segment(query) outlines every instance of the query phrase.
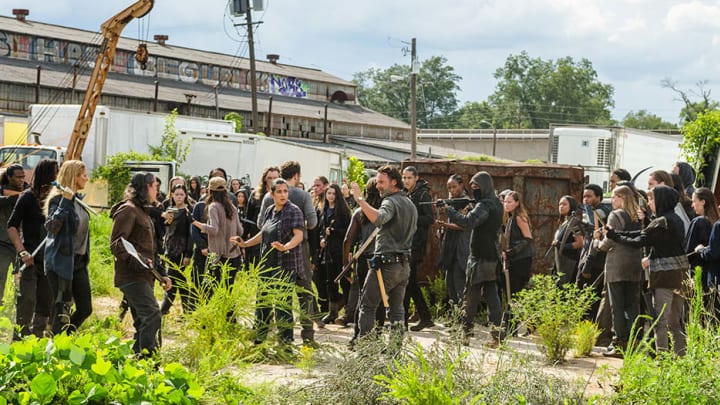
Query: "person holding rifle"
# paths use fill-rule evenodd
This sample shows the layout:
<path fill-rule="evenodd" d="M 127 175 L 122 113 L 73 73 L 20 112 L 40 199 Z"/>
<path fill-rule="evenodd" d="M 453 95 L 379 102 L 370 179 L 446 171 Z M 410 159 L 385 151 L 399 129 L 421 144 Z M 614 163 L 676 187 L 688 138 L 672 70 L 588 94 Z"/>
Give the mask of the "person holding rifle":
<path fill-rule="evenodd" d="M 466 271 L 467 260 L 470 253 L 470 239 L 471 229 L 463 227 L 449 220 L 445 221 L 438 220 L 437 223 L 440 228 L 441 236 L 441 242 L 439 263 L 440 268 L 444 270 L 446 288 L 451 305 L 455 305 L 459 307 L 462 303 L 462 299 L 465 286 Z M 469 199 L 465 191 L 463 177 L 457 174 L 453 174 L 448 180 L 447 185 L 448 194 L 450 199 L 456 199 L 465 198 Z M 470 203 L 467 203 L 459 209 L 471 208 Z"/>
<path fill-rule="evenodd" d="M 20 327 L 15 329 L 12 339 L 17 340 L 32 333 L 38 337 L 42 337 L 49 321 L 52 310 L 52 298 L 44 269 L 44 253 L 42 247 L 46 234 L 44 226 L 45 218 L 42 211 L 42 207 L 56 177 L 58 170 L 57 160 L 43 160 L 36 166 L 30 188 L 21 194 L 8 221 L 8 234 L 20 258 L 15 275 L 19 284 L 17 299 L 16 324 Z"/>
<path fill-rule="evenodd" d="M 49 194 L 45 204 L 47 239 L 45 247 L 45 271 L 54 299 L 55 309 L 52 324 L 53 335 L 63 332 L 72 333 L 92 314 L 92 301 L 88 269 L 90 245 L 89 229 L 90 221 L 89 212 L 78 202 L 81 197 L 74 192 L 83 189 L 88 180 L 85 164 L 78 160 L 70 160 L 63 163 L 57 176 L 58 184 Z M 70 314 L 70 304 L 75 302 L 75 311 Z"/>
<path fill-rule="evenodd" d="M 478 172 L 472 177 L 470 184 L 476 203 L 473 209 L 465 215 L 451 206 L 447 208 L 448 219 L 463 227 L 472 229 L 470 240 L 470 256 L 468 260 L 466 272 L 466 283 L 464 297 L 464 343 L 469 343 L 468 339 L 473 335 L 474 320 L 480 301 L 483 296 L 489 308 L 489 318 L 493 325 L 491 333 L 492 341 L 487 344 L 491 347 L 496 347 L 499 343 L 501 338 L 499 329 L 502 319 L 502 311 L 497 282 L 498 251 L 496 245 L 498 232 L 502 224 L 503 216 L 503 208 L 495 194 L 493 180 L 488 172 Z"/>
<path fill-rule="evenodd" d="M 378 305 L 384 300 L 382 293 L 387 292 L 390 323 L 404 332 L 405 315 L 403 301 L 410 273 L 410 254 L 414 235 L 417 228 L 417 211 L 414 204 L 402 191 L 402 177 L 397 168 L 386 165 L 378 169 L 377 188 L 384 198 L 378 210 L 362 198 L 359 186 L 355 183 L 351 183 L 352 193 L 363 213 L 371 223 L 380 228 L 375 244 L 375 253 L 371 261 L 371 268 L 364 282 L 360 301 L 359 324 L 359 336 L 363 337 L 373 329 Z"/>
<path fill-rule="evenodd" d="M 146 267 L 158 269 L 163 289 L 168 292 L 172 284 L 158 258 L 155 244 L 154 227 L 148 213 L 149 205 L 156 200 L 158 191 L 156 178 L 152 173 L 140 172 L 134 175 L 125 191 L 125 199 L 112 207 L 110 215 L 113 220 L 110 248 L 115 258 L 114 263 L 115 270 L 114 283 L 123 293 L 129 305 L 133 318 L 136 332 L 133 349 L 138 356 L 150 357 L 158 350 L 159 344 L 158 335 L 161 325 L 161 311 L 153 292 L 154 275 Z M 125 246 L 123 239 L 130 243 L 137 252 L 136 258 Z"/>

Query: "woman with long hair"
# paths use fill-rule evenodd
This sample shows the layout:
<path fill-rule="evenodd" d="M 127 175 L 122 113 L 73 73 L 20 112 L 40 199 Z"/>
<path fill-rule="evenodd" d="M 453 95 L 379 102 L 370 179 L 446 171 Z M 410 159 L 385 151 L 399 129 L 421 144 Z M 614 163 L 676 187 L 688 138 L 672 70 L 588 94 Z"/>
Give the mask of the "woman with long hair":
<path fill-rule="evenodd" d="M 286 181 L 282 179 L 276 179 L 271 187 L 271 191 L 274 203 L 262 214 L 264 219 L 261 232 L 245 242 L 237 233 L 230 239 L 238 246 L 244 248 L 261 244 L 261 253 L 264 257 L 267 270 L 261 274 L 261 278 L 272 282 L 267 283 L 266 288 L 284 288 L 273 280 L 283 280 L 287 282 L 285 286 L 294 285 L 297 278 L 303 278 L 304 274 L 301 244 L 304 238 L 304 217 L 302 211 L 289 200 L 289 187 Z M 281 340 L 285 345 L 293 342 L 293 333 L 292 294 L 284 293 L 284 302 L 265 303 L 263 297 L 267 296 L 268 292 L 258 288 L 258 294 L 255 327 L 255 343 L 260 345 L 266 338 L 270 328 L 271 312 L 274 310 Z"/>
<path fill-rule="evenodd" d="M 45 218 L 42 208 L 56 178 L 58 170 L 57 160 L 42 160 L 36 165 L 30 188 L 24 191 L 19 197 L 8 221 L 8 234 L 19 256 L 21 264 L 26 267 L 20 274 L 20 282 L 16 305 L 16 321 L 17 327 L 13 334 L 13 340 L 17 340 L 32 333 L 38 337 L 42 337 L 51 315 L 53 303 L 52 296 L 44 269 L 44 253 L 42 249 L 33 257 L 32 253 L 40 246 L 46 236 L 46 231 L 44 226 Z"/>
<path fill-rule="evenodd" d="M 192 219 L 191 212 L 192 208 L 187 191 L 184 185 L 178 184 L 172 188 L 170 196 L 170 204 L 167 210 L 161 214 L 166 229 L 163 244 L 165 256 L 170 263 L 168 273 L 173 283 L 172 288 L 166 292 L 161 307 L 162 315 L 168 314 L 178 291 L 181 298 L 183 311 L 187 313 L 191 310 L 190 299 L 190 291 L 188 283 L 184 276 L 182 269 L 189 265 L 192 254 L 192 241 L 190 233 Z"/>
<path fill-rule="evenodd" d="M 505 196 L 503 200 L 504 211 L 507 215 L 504 238 L 507 240 L 507 248 L 502 253 L 503 258 L 506 262 L 509 273 L 510 285 L 510 293 L 513 294 L 525 288 L 530 279 L 531 275 L 532 258 L 534 253 L 532 233 L 528 214 L 518 192 L 514 191 L 510 191 Z"/>
<path fill-rule="evenodd" d="M 320 270 L 319 280 L 323 285 L 319 288 L 325 288 L 329 302 L 329 312 L 322 320 L 325 324 L 334 322 L 347 299 L 347 293 L 351 287 L 347 279 L 342 279 L 340 283 L 345 296 L 339 292 L 338 284 L 333 281 L 341 271 L 343 266 L 342 250 L 344 237 L 350 222 L 351 213 L 340 188 L 337 184 L 332 184 L 326 189 L 324 201 L 321 207 L 320 229 L 322 233 L 320 243 L 321 250 L 319 272 Z"/>
<path fill-rule="evenodd" d="M 192 176 L 189 182 L 188 193 L 190 198 L 195 201 L 200 201 L 202 194 L 202 185 L 200 177 L 196 176 Z"/>
<path fill-rule="evenodd" d="M 62 163 L 56 180 L 64 191 L 57 187 L 50 192 L 45 203 L 47 239 L 45 247 L 45 271 L 52 293 L 55 310 L 52 325 L 52 334 L 58 334 L 64 331 L 72 334 L 92 312 L 92 301 L 88 269 L 90 245 L 89 224 L 89 213 L 77 202 L 81 198 L 76 192 L 83 189 L 88 181 L 85 164 L 78 160 L 69 160 Z M 70 314 L 70 304 L 75 302 L 75 311 Z"/>
<path fill-rule="evenodd" d="M 158 332 L 160 328 L 162 315 L 153 291 L 154 277 L 149 269 L 156 269 L 160 275 L 160 281 L 165 291 L 169 290 L 172 284 L 158 258 L 153 235 L 154 227 L 148 213 L 152 203 L 157 200 L 158 188 L 156 177 L 152 173 L 140 172 L 134 175 L 125 191 L 124 199 L 111 208 L 110 216 L 113 220 L 110 249 L 115 257 L 114 265 L 115 269 L 114 285 L 122 291 L 131 311 L 134 321 L 135 335 L 134 351 L 137 355 L 151 357 L 159 348 Z M 137 253 L 136 257 L 126 249 L 126 243 L 132 245 Z"/>
<path fill-rule="evenodd" d="M 578 205 L 576 200 L 572 196 L 566 195 L 560 198 L 558 205 L 558 210 L 560 218 L 560 224 L 555 234 L 552 244 L 555 255 L 554 266 L 553 271 L 560 276 L 560 284 L 575 283 L 577 272 L 577 267 L 580 257 L 581 250 L 584 242 L 584 235 L 581 222 L 577 217 Z"/>
<path fill-rule="evenodd" d="M 227 285 L 233 284 L 237 272 L 241 265 L 241 251 L 236 244 L 230 242 L 230 236 L 243 235 L 243 229 L 239 219 L 237 210 L 228 196 L 227 189 L 227 183 L 223 177 L 214 177 L 209 180 L 208 193 L 206 199 L 207 223 L 202 223 L 196 220 L 192 224 L 208 235 L 208 250 L 213 259 L 208 265 L 210 275 L 218 283 L 222 282 L 221 265 L 226 262 L 230 269 L 228 276 Z"/>
<path fill-rule="evenodd" d="M 466 269 L 468 258 L 470 254 L 470 237 L 472 229 L 465 228 L 449 220 L 445 221 L 437 220 L 436 222 L 439 226 L 441 237 L 439 265 L 445 271 L 445 283 L 449 301 L 454 305 L 458 307 L 462 305 L 463 294 L 466 280 Z M 466 192 L 463 177 L 457 174 L 452 174 L 447 181 L 448 199 L 468 197 Z"/>
<path fill-rule="evenodd" d="M 649 270 L 649 287 L 652 292 L 654 312 L 657 318 L 657 325 L 655 331 L 657 351 L 666 351 L 669 347 L 668 330 L 673 334 L 674 352 L 679 355 L 684 354 L 686 341 L 682 328 L 681 317 L 684 304 L 682 297 L 674 292 L 681 288 L 689 265 L 683 247 L 685 233 L 683 223 L 674 210 L 679 200 L 677 191 L 665 185 L 656 185 L 648 194 L 648 204 L 655 217 L 648 226 L 641 230 L 631 231 L 619 231 L 606 227 L 606 237 L 621 244 L 633 247 L 650 247 L 649 255 L 641 260 L 642 267 Z"/>
<path fill-rule="evenodd" d="M 712 222 L 712 226 L 707 243 L 698 243 L 694 249 L 697 257 L 697 261 L 702 267 L 703 289 L 707 291 L 717 291 L 718 285 L 720 281 L 720 223 L 718 209 L 712 192 L 708 188 L 702 187 L 695 191 L 693 195 L 693 207 L 698 211 L 702 211 L 708 222 Z M 717 293 L 713 297 L 708 295 L 706 305 L 709 308 L 715 307 L 711 311 L 717 319 L 720 319 L 720 302 Z"/>
<path fill-rule="evenodd" d="M 618 349 L 625 350 L 630 337 L 631 329 L 640 311 L 641 284 L 643 279 L 641 262 L 642 258 L 642 250 L 638 247 L 622 245 L 608 238 L 601 240 L 602 231 L 599 229 L 594 232 L 593 248 L 603 252 L 607 252 L 604 269 L 607 294 L 611 308 L 612 330 L 614 334 L 611 347 L 603 354 L 607 356 L 620 356 Z M 619 232 L 624 231 L 639 231 L 642 227 L 638 214 L 639 208 L 633 190 L 626 186 L 617 186 L 612 193 L 611 202 L 613 210 L 608 217 L 607 226 Z"/>
<path fill-rule="evenodd" d="M 700 259 L 698 255 L 693 252 L 698 245 L 708 246 L 713 226 L 713 225 L 720 217 L 714 196 L 711 190 L 705 187 L 696 189 L 692 196 L 692 207 L 696 215 L 691 222 L 690 226 L 685 238 L 684 249 L 689 256 L 688 260 L 692 271 L 698 266 L 701 266 L 702 272 L 703 288 L 710 288 L 710 268 L 709 263 Z"/>

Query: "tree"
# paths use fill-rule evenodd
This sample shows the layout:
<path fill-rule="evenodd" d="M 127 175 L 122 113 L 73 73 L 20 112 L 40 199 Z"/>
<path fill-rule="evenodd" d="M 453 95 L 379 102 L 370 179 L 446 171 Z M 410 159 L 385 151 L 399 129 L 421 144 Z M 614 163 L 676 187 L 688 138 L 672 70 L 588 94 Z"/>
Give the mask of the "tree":
<path fill-rule="evenodd" d="M 186 160 L 190 150 L 190 141 L 181 141 L 175 124 L 178 113 L 176 108 L 171 113 L 165 120 L 165 125 L 160 146 L 149 145 L 150 152 L 154 160 L 173 161 L 179 166 Z"/>
<path fill-rule="evenodd" d="M 532 58 L 524 51 L 519 55 L 509 55 L 504 66 L 496 70 L 494 76 L 498 81 L 495 92 L 488 99 L 490 105 L 497 111 L 495 119 L 497 127 L 534 128 L 546 128 L 553 123 L 578 123 L 607 125 L 613 123 L 610 109 L 614 106 L 612 85 L 602 83 L 598 80 L 597 73 L 589 60 L 583 58 L 577 63 L 570 57 L 561 58 L 556 61 Z"/>
<path fill-rule="evenodd" d="M 451 128 L 474 129 L 483 128 L 487 128 L 487 124 L 482 121 L 493 123 L 496 112 L 486 100 L 481 102 L 467 102 L 454 113 L 452 121 L 445 127 Z"/>
<path fill-rule="evenodd" d="M 416 118 L 419 127 L 428 127 L 447 121 L 457 108 L 458 104 L 456 93 L 460 88 L 457 84 L 462 78 L 454 72 L 453 66 L 447 65 L 447 59 L 439 56 L 434 56 L 422 62 L 417 78 Z M 362 72 L 355 73 L 352 81 L 358 85 L 358 100 L 360 104 L 368 108 L 409 123 L 410 98 L 409 77 L 411 69 L 409 65 L 401 65 L 395 64 L 386 69 L 372 68 Z"/>
<path fill-rule="evenodd" d="M 648 130 L 661 129 L 678 129 L 677 125 L 664 121 L 660 117 L 645 110 L 640 110 L 636 112 L 631 111 L 623 118 L 622 123 L 623 127 Z"/>
<path fill-rule="evenodd" d="M 703 113 L 699 113 L 695 120 L 687 122 L 683 125 L 681 131 L 684 137 L 681 146 L 685 158 L 695 169 L 698 174 L 698 180 L 702 181 L 705 173 L 703 171 L 710 162 L 714 162 L 720 147 L 720 111 L 710 111 Z"/>
<path fill-rule="evenodd" d="M 696 83 L 697 90 L 689 89 L 682 89 L 678 88 L 677 83 L 670 78 L 666 78 L 661 81 L 661 87 L 670 89 L 679 96 L 675 100 L 683 102 L 685 106 L 681 109 L 679 116 L 682 124 L 688 123 L 693 121 L 697 118 L 699 114 L 717 110 L 720 106 L 719 102 L 711 100 L 711 90 L 705 88 L 708 82 L 707 80 L 700 81 Z M 693 98 L 700 98 L 700 101 L 693 101 Z"/>
<path fill-rule="evenodd" d="M 224 121 L 234 121 L 235 125 L 234 129 L 235 133 L 240 133 L 242 129 L 242 116 L 237 112 L 228 112 L 224 117 Z"/>

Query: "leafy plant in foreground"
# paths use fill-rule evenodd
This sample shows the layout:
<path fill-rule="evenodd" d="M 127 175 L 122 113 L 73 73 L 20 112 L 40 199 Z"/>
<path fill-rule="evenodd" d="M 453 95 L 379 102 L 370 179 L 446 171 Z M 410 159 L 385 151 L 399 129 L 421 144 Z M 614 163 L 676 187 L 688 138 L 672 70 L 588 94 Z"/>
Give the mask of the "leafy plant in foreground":
<path fill-rule="evenodd" d="M 589 288 L 580 290 L 575 285 L 569 284 L 558 286 L 557 277 L 538 274 L 531 279 L 531 286 L 517 293 L 516 298 L 513 303 L 513 309 L 519 321 L 525 322 L 528 327 L 535 330 L 537 346 L 549 362 L 553 363 L 564 361 L 565 356 L 572 343 L 572 334 L 575 327 L 581 320 L 592 304 L 597 298 L 593 290 Z"/>

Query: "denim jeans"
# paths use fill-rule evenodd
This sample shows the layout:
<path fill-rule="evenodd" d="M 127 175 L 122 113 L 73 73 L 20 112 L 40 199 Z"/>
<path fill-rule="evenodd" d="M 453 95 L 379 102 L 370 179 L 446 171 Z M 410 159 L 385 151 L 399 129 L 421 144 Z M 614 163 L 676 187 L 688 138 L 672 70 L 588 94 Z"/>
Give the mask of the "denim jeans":
<path fill-rule="evenodd" d="M 404 323 L 405 319 L 403 301 L 410 274 L 410 267 L 406 260 L 400 263 L 383 264 L 380 270 L 369 269 L 361 294 L 359 318 L 359 336 L 361 337 L 370 332 L 373 328 L 375 323 L 377 306 L 381 305 L 382 299 L 377 275 L 377 271 L 381 272 L 389 304 L 389 318 L 391 323 Z"/>

